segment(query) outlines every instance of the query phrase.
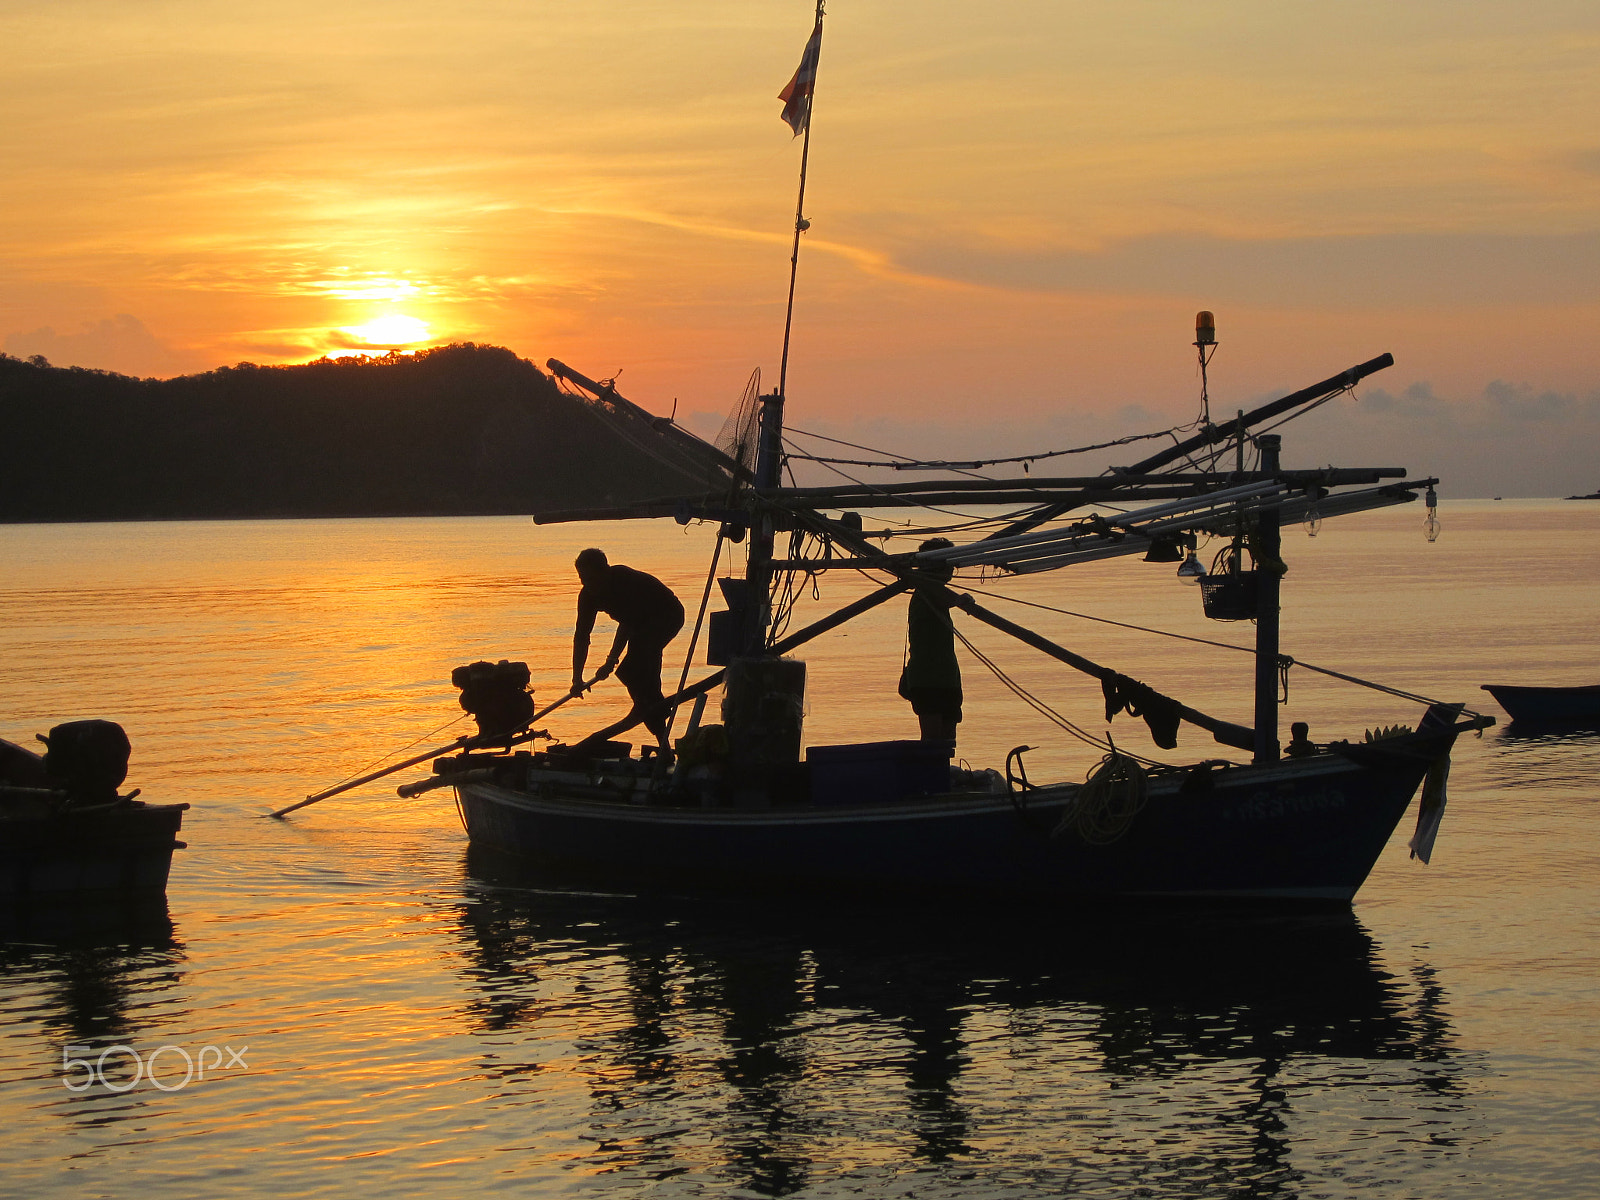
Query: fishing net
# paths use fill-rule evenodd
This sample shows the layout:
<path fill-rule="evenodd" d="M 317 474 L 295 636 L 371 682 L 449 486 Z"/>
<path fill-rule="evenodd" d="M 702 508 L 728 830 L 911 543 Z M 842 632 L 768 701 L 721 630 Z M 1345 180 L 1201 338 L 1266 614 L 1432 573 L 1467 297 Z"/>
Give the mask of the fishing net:
<path fill-rule="evenodd" d="M 756 368 L 752 373 L 740 396 L 723 425 L 714 443 L 717 449 L 739 464 L 745 471 L 753 474 L 757 458 L 759 417 L 760 369 Z"/>

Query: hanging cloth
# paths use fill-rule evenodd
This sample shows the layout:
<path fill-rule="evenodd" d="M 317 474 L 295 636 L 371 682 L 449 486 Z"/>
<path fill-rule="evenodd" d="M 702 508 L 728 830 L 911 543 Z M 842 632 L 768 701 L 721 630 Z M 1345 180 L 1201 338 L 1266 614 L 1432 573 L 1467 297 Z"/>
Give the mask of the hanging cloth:
<path fill-rule="evenodd" d="M 1164 749 L 1176 748 L 1178 727 L 1182 718 L 1182 704 L 1136 680 L 1121 674 L 1113 674 L 1102 679 L 1102 689 L 1106 705 L 1106 718 L 1109 723 L 1118 712 L 1126 711 L 1130 715 L 1144 719 L 1157 746 Z"/>
<path fill-rule="evenodd" d="M 1447 753 L 1435 759 L 1427 772 L 1420 797 L 1416 830 L 1409 843 L 1410 857 L 1429 863 L 1447 801 L 1446 786 L 1450 768 L 1450 757 Z"/>

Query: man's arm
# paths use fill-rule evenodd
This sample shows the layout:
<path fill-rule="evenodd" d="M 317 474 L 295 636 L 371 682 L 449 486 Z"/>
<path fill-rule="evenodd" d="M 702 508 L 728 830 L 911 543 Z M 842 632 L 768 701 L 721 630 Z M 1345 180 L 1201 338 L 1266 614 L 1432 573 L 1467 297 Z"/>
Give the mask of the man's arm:
<path fill-rule="evenodd" d="M 589 649 L 590 637 L 596 617 L 596 610 L 586 605 L 582 594 L 580 591 L 577 619 L 573 642 L 571 695 L 579 695 L 584 689 L 583 675 Z"/>
<path fill-rule="evenodd" d="M 625 648 L 629 640 L 628 629 L 627 625 L 619 624 L 613 643 L 606 660 L 598 670 L 595 677 L 596 681 L 606 679 L 613 671 L 622 657 Z"/>

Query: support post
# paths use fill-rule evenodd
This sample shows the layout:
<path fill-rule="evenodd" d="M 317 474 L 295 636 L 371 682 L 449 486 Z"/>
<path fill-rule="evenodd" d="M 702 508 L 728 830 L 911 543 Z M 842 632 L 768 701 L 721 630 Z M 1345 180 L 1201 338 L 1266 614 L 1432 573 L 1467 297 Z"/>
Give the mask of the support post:
<path fill-rule="evenodd" d="M 1280 593 L 1281 539 L 1277 506 L 1263 506 L 1258 514 L 1256 567 L 1257 583 L 1257 603 L 1255 667 L 1254 763 L 1261 764 L 1277 761 L 1280 751 L 1278 736 L 1278 665 L 1280 634 Z M 1281 436 L 1263 433 L 1256 439 L 1261 455 L 1260 472 L 1271 473 L 1279 471 Z"/>
<path fill-rule="evenodd" d="M 774 542 L 774 531 L 770 513 L 757 509 L 750 532 L 746 576 L 751 609 L 747 615 L 742 656 L 764 656 L 767 632 L 771 618 L 772 566 Z M 756 483 L 757 488 L 776 488 L 780 480 L 782 457 L 782 429 L 784 398 L 780 391 L 760 397 Z"/>

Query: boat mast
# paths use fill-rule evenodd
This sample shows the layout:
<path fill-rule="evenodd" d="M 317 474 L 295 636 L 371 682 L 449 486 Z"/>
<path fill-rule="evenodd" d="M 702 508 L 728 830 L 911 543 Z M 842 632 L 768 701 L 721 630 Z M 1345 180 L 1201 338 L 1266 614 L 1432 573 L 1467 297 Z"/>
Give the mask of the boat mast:
<path fill-rule="evenodd" d="M 809 62 L 811 77 L 802 84 L 807 90 L 803 100 L 803 141 L 791 258 L 791 275 L 789 283 L 784 334 L 781 353 L 779 381 L 776 394 L 780 410 L 786 390 L 786 376 L 790 345 L 800 237 L 810 225 L 803 215 L 808 163 L 812 108 L 816 72 L 820 59 L 820 49 L 824 11 L 824 0 L 817 0 L 814 31 L 799 72 L 804 73 Z"/>
<path fill-rule="evenodd" d="M 1254 762 L 1260 764 L 1277 761 L 1279 757 L 1278 714 L 1280 615 L 1280 559 L 1281 541 L 1278 509 L 1274 503 L 1261 506 L 1258 515 L 1255 568 L 1257 592 L 1255 663 Z M 1255 439 L 1260 451 L 1260 470 L 1263 474 L 1279 472 L 1281 437 L 1275 434 L 1261 434 Z"/>
<path fill-rule="evenodd" d="M 791 255 L 791 268 L 777 391 L 761 397 L 755 484 L 756 488 L 777 488 L 781 483 L 783 415 L 800 240 L 810 223 L 804 218 L 804 208 L 815 78 L 819 60 L 825 0 L 817 0 L 814 31 L 803 55 L 801 65 L 789 87 L 801 89 L 803 141 Z M 746 575 L 749 601 L 752 608 L 745 653 L 757 655 L 764 653 L 771 612 L 772 569 L 774 530 L 770 515 L 762 515 L 751 532 Z"/>

